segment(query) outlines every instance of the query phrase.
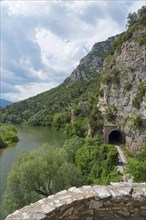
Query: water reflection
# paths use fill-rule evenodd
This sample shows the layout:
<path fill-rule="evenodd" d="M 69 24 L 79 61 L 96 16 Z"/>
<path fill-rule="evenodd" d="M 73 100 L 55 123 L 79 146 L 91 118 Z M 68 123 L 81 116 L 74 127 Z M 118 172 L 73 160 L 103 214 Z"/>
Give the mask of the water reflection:
<path fill-rule="evenodd" d="M 50 129 L 46 127 L 35 127 L 24 125 L 20 125 L 16 127 L 18 128 L 17 129 L 19 140 L 20 141 L 7 147 L 3 149 L 0 149 L 0 197 L 1 197 L 5 189 L 7 180 L 7 175 L 11 168 L 16 158 L 16 154 L 22 150 L 26 150 L 31 151 L 37 149 L 43 145 L 43 144 L 47 143 L 54 146 L 55 147 L 62 147 L 64 142 L 66 138 L 66 135 L 61 132 L 57 131 L 54 129 Z"/>

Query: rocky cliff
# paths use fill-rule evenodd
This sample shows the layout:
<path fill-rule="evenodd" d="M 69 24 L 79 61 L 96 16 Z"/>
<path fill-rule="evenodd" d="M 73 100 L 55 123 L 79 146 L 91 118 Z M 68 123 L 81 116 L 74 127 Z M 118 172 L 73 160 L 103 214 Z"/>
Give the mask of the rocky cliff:
<path fill-rule="evenodd" d="M 134 31 L 132 37 L 127 39 L 115 50 L 114 54 L 109 56 L 104 60 L 103 69 L 103 73 L 102 82 L 100 90 L 100 95 L 98 103 L 98 107 L 101 111 L 105 118 L 105 124 L 112 123 L 118 125 L 121 130 L 125 133 L 126 140 L 126 144 L 130 150 L 135 151 L 142 145 L 146 144 L 146 60 L 145 45 L 141 44 L 139 40 L 145 36 L 146 32 L 143 28 L 139 28 Z"/>
<path fill-rule="evenodd" d="M 103 65 L 104 58 L 106 54 L 107 53 L 111 50 L 113 42 L 119 36 L 117 35 L 107 39 L 106 41 L 99 42 L 93 45 L 92 49 L 85 57 L 80 60 L 80 63 L 72 73 L 66 80 L 66 82 L 73 83 L 74 83 L 79 80 L 90 80 L 93 76 L 94 78 L 94 71 L 99 72 L 100 75 L 100 69 Z"/>
<path fill-rule="evenodd" d="M 71 135 L 76 135 L 80 137 L 91 136 L 102 136 L 105 126 L 111 125 L 116 126 L 119 131 L 122 131 L 125 137 L 125 141 L 124 143 L 130 150 L 134 152 L 144 145 L 146 145 L 146 56 L 145 52 L 146 40 L 146 16 L 146 11 L 145 7 L 138 12 L 137 19 L 126 31 L 118 36 L 112 37 L 102 42 L 96 43 L 88 54 L 82 59 L 77 67 L 67 79 L 60 85 L 53 89 L 23 101 L 19 102 L 0 110 L 1 122 L 6 123 L 27 123 L 30 125 L 56 126 L 57 129 L 63 129 Z"/>

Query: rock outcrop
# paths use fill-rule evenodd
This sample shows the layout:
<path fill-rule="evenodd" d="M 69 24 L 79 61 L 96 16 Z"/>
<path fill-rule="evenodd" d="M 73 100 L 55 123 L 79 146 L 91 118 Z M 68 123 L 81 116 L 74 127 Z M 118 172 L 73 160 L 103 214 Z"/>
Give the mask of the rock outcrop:
<path fill-rule="evenodd" d="M 106 39 L 108 40 L 101 42 L 99 42 L 93 45 L 92 49 L 85 57 L 80 60 L 80 63 L 72 73 L 65 81 L 72 84 L 79 80 L 90 80 L 93 76 L 94 78 L 95 71 L 100 73 L 99 69 L 103 66 L 103 62 L 105 54 L 111 50 L 113 41 L 117 38 L 118 35 Z"/>
<path fill-rule="evenodd" d="M 127 219 L 144 220 L 146 217 L 146 183 L 137 184 L 119 183 L 114 183 L 109 186 L 101 186 L 97 185 L 92 187 L 90 186 L 84 186 L 80 188 L 72 187 L 67 191 L 65 190 L 54 195 L 50 196 L 28 206 L 16 211 L 12 214 L 7 217 L 6 220 L 56 220 L 60 219 L 67 220 L 93 220 L 97 219 L 104 220 Z"/>
<path fill-rule="evenodd" d="M 109 110 L 114 116 L 112 122 L 119 126 L 120 129 L 125 133 L 126 139 L 126 144 L 131 151 L 136 151 L 140 147 L 146 143 L 146 86 L 146 61 L 145 47 L 144 45 L 140 45 L 139 40 L 142 36 L 146 34 L 144 29 L 136 30 L 131 38 L 123 42 L 120 48 L 116 50 L 114 54 L 106 58 L 103 65 L 103 82 L 101 86 L 101 95 L 99 99 L 98 106 L 104 116 Z"/>

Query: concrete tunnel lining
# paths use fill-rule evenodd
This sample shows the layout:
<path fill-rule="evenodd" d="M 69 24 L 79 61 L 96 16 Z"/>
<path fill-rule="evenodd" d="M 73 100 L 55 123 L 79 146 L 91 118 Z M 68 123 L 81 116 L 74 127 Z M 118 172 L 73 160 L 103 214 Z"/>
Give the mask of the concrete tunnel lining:
<path fill-rule="evenodd" d="M 118 145 L 125 144 L 125 140 L 124 133 L 119 130 L 114 130 L 109 133 L 108 141 L 109 139 L 109 144 L 113 144 Z"/>

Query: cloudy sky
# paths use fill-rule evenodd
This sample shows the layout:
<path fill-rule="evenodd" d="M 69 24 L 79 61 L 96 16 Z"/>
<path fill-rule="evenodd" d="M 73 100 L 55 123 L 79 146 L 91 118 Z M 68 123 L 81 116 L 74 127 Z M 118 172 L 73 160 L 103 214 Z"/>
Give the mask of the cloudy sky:
<path fill-rule="evenodd" d="M 1 18 L 1 24 L 0 28 L 1 36 L 1 61 L 0 72 L 1 76 L 0 80 L 1 88 L 1 98 L 7 99 L 13 101 L 17 101 L 25 99 L 52 88 L 63 82 L 65 78 L 69 76 L 74 69 L 79 64 L 79 60 L 87 54 L 91 49 L 94 43 L 105 40 L 109 37 L 125 30 L 126 20 L 128 13 L 136 11 L 143 5 L 145 5 L 146 1 L 144 0 L 110 0 L 49 0 L 45 1 L 41 0 L 9 0 L 11 1 L 4 0 L 0 2 Z"/>

